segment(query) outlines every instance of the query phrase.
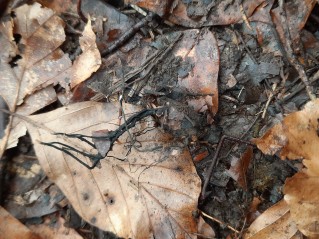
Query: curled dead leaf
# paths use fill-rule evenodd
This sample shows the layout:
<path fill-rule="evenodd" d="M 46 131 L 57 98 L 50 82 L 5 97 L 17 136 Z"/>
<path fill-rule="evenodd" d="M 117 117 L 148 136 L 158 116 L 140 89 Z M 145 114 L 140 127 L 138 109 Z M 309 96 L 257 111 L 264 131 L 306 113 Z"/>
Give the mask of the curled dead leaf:
<path fill-rule="evenodd" d="M 290 239 L 297 232 L 297 228 L 290 215 L 289 208 L 287 204 L 283 199 L 281 201 L 274 205 L 268 209 L 255 220 L 250 226 L 244 235 L 244 239 L 271 239 L 269 238 L 275 239 L 279 238 L 286 239 Z"/>

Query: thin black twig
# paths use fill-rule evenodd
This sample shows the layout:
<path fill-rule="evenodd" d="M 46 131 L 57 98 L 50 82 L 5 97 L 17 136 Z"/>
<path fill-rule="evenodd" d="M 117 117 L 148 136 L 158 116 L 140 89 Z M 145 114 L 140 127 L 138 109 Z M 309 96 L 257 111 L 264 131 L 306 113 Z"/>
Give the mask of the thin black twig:
<path fill-rule="evenodd" d="M 155 15 L 154 13 L 150 12 L 150 13 L 140 21 L 133 26 L 116 40 L 111 44 L 108 48 L 101 52 L 101 56 L 104 57 L 111 53 L 117 49 L 125 43 L 133 36 L 143 27 L 154 19 Z"/>
<path fill-rule="evenodd" d="M 220 153 L 222 146 L 225 140 L 228 140 L 233 141 L 239 143 L 255 146 L 251 142 L 239 139 L 231 136 L 223 135 L 220 140 L 217 147 L 215 154 L 209 167 L 207 170 L 206 178 L 205 178 L 202 190 L 201 195 L 200 197 L 202 201 L 204 201 L 206 197 L 206 193 L 209 182 L 213 172 L 214 167 L 217 165 L 219 153 Z"/>

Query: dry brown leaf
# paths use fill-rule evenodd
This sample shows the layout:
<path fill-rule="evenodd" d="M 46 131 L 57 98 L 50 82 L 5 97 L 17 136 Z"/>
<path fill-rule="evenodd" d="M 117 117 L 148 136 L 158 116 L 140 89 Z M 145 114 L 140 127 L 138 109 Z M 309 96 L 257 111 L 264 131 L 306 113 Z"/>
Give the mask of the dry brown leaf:
<path fill-rule="evenodd" d="M 285 117 L 282 123 L 276 125 L 272 128 L 262 137 L 258 139 L 253 139 L 259 149 L 266 154 L 274 154 L 280 151 L 280 157 L 283 159 L 287 158 L 290 159 L 297 159 L 304 158 L 303 163 L 307 168 L 306 173 L 310 176 L 319 176 L 319 158 L 318 151 L 319 139 L 318 135 L 319 103 L 319 99 L 307 103 L 302 111 L 295 112 Z"/>
<path fill-rule="evenodd" d="M 285 201 L 281 199 L 281 201 L 274 205 L 268 209 L 253 222 L 248 229 L 244 236 L 244 239 L 288 239 L 292 238 L 298 230 L 290 215 L 289 207 Z"/>
<path fill-rule="evenodd" d="M 287 23 L 282 23 L 280 13 L 279 6 L 271 11 L 272 20 L 276 26 L 276 29 L 278 33 L 282 43 L 285 45 L 287 41 L 284 31 L 283 25 L 286 24 L 289 28 L 289 32 L 292 42 L 294 46 L 290 46 L 294 49 L 300 48 L 300 43 L 301 39 L 300 36 L 300 32 L 304 27 L 314 7 L 317 2 L 316 0 L 294 0 L 292 1 L 287 1 L 285 4 L 285 9 L 287 17 Z"/>
<path fill-rule="evenodd" d="M 48 113 L 29 117 L 28 129 L 34 143 L 35 150 L 41 165 L 49 178 L 57 184 L 70 201 L 77 212 L 87 221 L 101 229 L 114 232 L 120 237 L 131 238 L 148 238 L 153 236 L 157 238 L 194 238 L 197 230 L 196 220 L 192 217 L 192 212 L 197 209 L 197 202 L 201 186 L 200 180 L 196 173 L 190 154 L 186 148 L 173 142 L 169 135 L 164 134 L 155 128 L 151 131 L 154 122 L 146 121 L 137 125 L 130 133 L 144 130 L 144 134 L 140 134 L 136 139 L 142 145 L 142 149 L 149 149 L 155 146 L 163 146 L 162 149 L 143 152 L 139 152 L 129 146 L 130 142 L 127 134 L 122 136 L 114 146 L 107 158 L 101 161 L 101 168 L 89 170 L 64 153 L 48 146 L 44 146 L 38 142 L 59 141 L 84 150 L 89 150 L 88 146 L 79 140 L 68 139 L 64 137 L 51 134 L 46 128 L 55 132 L 63 130 L 64 133 L 79 133 L 92 136 L 92 132 L 104 129 L 113 130 L 118 127 L 119 105 L 113 104 L 105 104 L 93 102 L 83 102 L 58 109 Z M 140 109 L 129 105 L 124 105 L 124 111 L 129 114 Z M 88 163 L 88 158 L 77 156 Z M 126 160 L 121 162 L 118 158 Z M 30 119 L 37 124 L 31 123 Z"/>
<path fill-rule="evenodd" d="M 49 0 L 37 0 L 37 2 L 38 2 L 44 6 L 51 9 L 60 14 L 61 13 L 66 13 L 66 12 L 70 13 L 77 14 L 77 6 L 75 1 L 71 0 L 53 0 L 55 1 Z"/>
<path fill-rule="evenodd" d="M 92 29 L 91 24 L 90 18 L 87 24 L 84 29 L 82 37 L 81 36 L 79 40 L 82 51 L 82 53 L 74 62 L 72 68 L 71 77 L 71 88 L 72 88 L 79 84 L 90 77 L 92 73 L 97 71 L 101 64 L 101 56 L 96 44 L 96 37 Z"/>
<path fill-rule="evenodd" d="M 19 221 L 13 217 L 4 209 L 0 206 L 0 239 L 15 239 L 19 238 L 28 239 L 41 239 L 41 237 L 34 233 Z"/>
<path fill-rule="evenodd" d="M 58 47 L 65 41 L 64 22 L 52 10 L 42 7 L 37 2 L 32 5 L 24 5 L 14 10 L 17 16 L 10 21 L 4 22 L 0 27 L 0 44 L 6 47 L 1 51 L 0 78 L 0 94 L 4 99 L 11 111 L 23 115 L 28 115 L 33 113 L 53 102 L 57 99 L 56 93 L 50 84 L 59 84 L 67 89 L 69 88 L 68 84 L 72 81 L 72 86 L 88 78 L 100 65 L 101 59 L 95 43 L 95 38 L 89 22 L 86 27 L 80 40 L 83 53 L 78 57 L 73 65 L 67 54 L 66 54 Z M 19 137 L 25 134 L 26 130 L 23 124 L 16 117 L 12 123 L 12 133 L 1 142 L 1 153 L 6 146 L 8 148 L 16 146 Z M 22 58 L 15 63 L 16 67 L 11 67 L 10 63 L 17 55 Z M 14 42 L 13 33 L 21 36 L 19 43 Z"/>
<path fill-rule="evenodd" d="M 214 116 L 218 110 L 218 86 L 219 58 L 219 52 L 216 39 L 212 32 L 207 29 L 202 31 L 194 30 L 184 31 L 184 35 L 180 42 L 177 43 L 173 53 L 175 56 L 179 56 L 183 58 L 185 62 L 189 59 L 194 66 L 187 76 L 183 77 L 179 77 L 178 82 L 179 86 L 194 94 L 203 95 L 207 96 L 198 97 L 187 101 L 188 105 L 192 106 L 197 112 L 204 112 L 207 110 Z"/>
<path fill-rule="evenodd" d="M 290 114 L 284 118 L 283 122 L 274 126 L 263 137 L 254 140 L 258 147 L 266 154 L 274 154 L 280 151 L 280 156 L 283 160 L 284 158 L 293 159 L 303 158 L 303 163 L 306 167 L 306 169 L 287 180 L 284 189 L 285 199 L 289 205 L 291 212 L 291 216 L 296 223 L 300 231 L 307 236 L 317 238 L 319 235 L 319 229 L 318 225 L 319 219 L 319 199 L 317 191 L 319 184 L 318 178 L 319 174 L 319 160 L 318 151 L 319 139 L 318 135 L 319 121 L 319 99 L 307 103 L 303 110 Z"/>
<path fill-rule="evenodd" d="M 231 163 L 231 166 L 229 170 L 227 170 L 227 172 L 243 189 L 247 190 L 246 172 L 247 172 L 250 162 L 253 156 L 253 148 L 250 146 L 248 146 L 247 150 L 244 152 L 240 159 L 234 158 Z"/>
<path fill-rule="evenodd" d="M 298 227 L 301 232 L 305 235 L 310 238 L 319 238 L 319 195 L 318 191 L 319 185 L 319 175 L 314 177 L 310 177 L 303 173 L 297 173 L 292 177 L 286 180 L 284 191 L 285 195 L 284 200 L 289 204 L 290 208 L 291 215 Z"/>

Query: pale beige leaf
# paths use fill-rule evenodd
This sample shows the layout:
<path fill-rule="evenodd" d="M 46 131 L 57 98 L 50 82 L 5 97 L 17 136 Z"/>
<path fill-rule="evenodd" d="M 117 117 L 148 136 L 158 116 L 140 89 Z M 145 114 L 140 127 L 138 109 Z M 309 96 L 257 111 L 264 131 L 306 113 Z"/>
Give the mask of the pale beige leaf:
<path fill-rule="evenodd" d="M 248 229 L 248 230 L 244 235 L 244 239 L 290 239 L 298 230 L 290 215 L 289 208 L 285 201 L 282 200 L 276 204 L 268 209 L 253 222 Z"/>
<path fill-rule="evenodd" d="M 24 104 L 17 108 L 16 113 L 20 114 L 21 115 L 28 115 L 32 114 L 50 104 L 56 101 L 57 97 L 56 93 L 53 87 L 51 86 L 46 87 L 46 88 L 39 90 L 35 92 L 24 100 Z"/>
<path fill-rule="evenodd" d="M 40 4 L 36 3 L 32 5 L 24 5 L 16 9 L 15 10 L 16 18 L 14 18 L 14 33 L 22 35 L 19 44 L 20 54 L 22 58 L 21 60 L 17 62 L 18 66 L 12 69 L 14 72 L 11 78 L 15 79 L 17 83 L 13 97 L 19 94 L 17 104 L 20 105 L 25 97 L 26 96 L 31 94 L 49 80 L 52 81 L 53 78 L 58 77 L 59 74 L 71 66 L 71 62 L 67 56 L 58 47 L 65 41 L 64 24 L 62 19 L 55 15 L 53 11 L 46 8 L 42 8 Z"/>
<path fill-rule="evenodd" d="M 144 132 L 136 137 L 138 144 L 143 149 L 151 149 L 157 146 L 162 146 L 162 149 L 140 152 L 130 147 L 130 141 L 127 134 L 121 136 L 107 157 L 101 161 L 101 168 L 89 170 L 77 162 L 68 155 L 48 146 L 41 145 L 40 142 L 58 141 L 83 150 L 89 150 L 88 146 L 79 140 L 53 135 L 40 126 L 46 127 L 56 132 L 73 133 L 92 135 L 93 131 L 106 129 L 115 130 L 120 122 L 118 118 L 120 110 L 118 104 L 105 104 L 93 102 L 83 102 L 58 109 L 49 113 L 28 117 L 39 125 L 28 123 L 27 127 L 34 143 L 35 150 L 42 167 L 51 180 L 57 184 L 68 198 L 78 213 L 88 222 L 104 230 L 111 231 L 124 238 L 172 238 L 195 238 L 197 230 L 196 220 L 192 217 L 192 212 L 197 209 L 197 202 L 201 187 L 200 180 L 196 173 L 190 154 L 185 147 L 172 140 L 170 136 L 153 127 L 154 122 L 148 120 L 136 125 L 130 132 Z M 124 111 L 129 114 L 140 110 L 136 106 L 124 105 Z M 77 155 L 80 159 L 89 163 L 87 158 Z M 125 160 L 121 161 L 117 158 Z"/>
<path fill-rule="evenodd" d="M 318 191 L 319 185 L 319 177 L 310 177 L 303 173 L 297 173 L 292 177 L 286 180 L 284 191 L 285 195 L 284 200 L 289 204 L 291 215 L 293 219 L 297 225 L 300 231 L 305 235 L 311 238 L 319 238 L 319 195 Z"/>
<path fill-rule="evenodd" d="M 0 27 L 0 42 L 1 46 L 5 46 L 5 50 L 1 51 L 0 55 L 1 59 L 0 69 L 1 73 L 0 78 L 0 94 L 4 99 L 8 106 L 11 112 L 15 112 L 21 115 L 29 115 L 56 101 L 57 97 L 55 91 L 51 85 L 59 84 L 68 91 L 70 82 L 81 82 L 88 78 L 100 65 L 101 59 L 95 43 L 95 37 L 89 22 L 86 27 L 80 42 L 83 52 L 78 58 L 73 65 L 68 55 L 63 52 L 59 47 L 65 41 L 64 24 L 63 20 L 59 17 L 50 9 L 42 7 L 38 2 L 31 5 L 24 5 L 14 10 L 16 17 L 9 21 L 2 23 Z M 0 144 L 0 156 L 5 148 L 15 147 L 19 137 L 25 134 L 25 128 L 23 124 L 19 124 L 20 119 L 16 118 L 11 122 L 5 136 Z M 15 67 L 9 64 L 16 55 L 22 57 L 16 63 Z M 22 37 L 17 44 L 14 40 L 13 33 Z M 13 134 L 10 135 L 10 129 L 12 127 Z"/>
<path fill-rule="evenodd" d="M 84 29 L 82 36 L 79 40 L 81 48 L 83 53 L 74 61 L 72 68 L 72 73 L 71 88 L 72 88 L 79 84 L 90 77 L 92 73 L 97 71 L 101 64 L 101 56 L 96 44 L 96 37 L 92 29 L 91 25 L 91 21 L 90 19 Z"/>
<path fill-rule="evenodd" d="M 12 122 L 16 125 L 10 130 L 8 137 L 8 141 L 7 139 L 6 145 L 2 145 L 1 148 L 7 149 L 12 148 L 17 146 L 19 138 L 25 135 L 27 131 L 27 129 L 24 122 L 20 120 L 16 120 L 16 122 Z M 3 139 L 1 142 L 1 143 L 5 143 Z M 14 119 L 16 119 L 15 117 Z"/>

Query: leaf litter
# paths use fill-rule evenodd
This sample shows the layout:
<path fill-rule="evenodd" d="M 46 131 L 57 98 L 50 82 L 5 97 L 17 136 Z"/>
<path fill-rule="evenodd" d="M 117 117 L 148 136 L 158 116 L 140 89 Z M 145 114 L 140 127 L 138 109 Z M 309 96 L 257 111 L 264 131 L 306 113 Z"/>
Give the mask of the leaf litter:
<path fill-rule="evenodd" d="M 258 147 L 271 145 L 271 153 L 296 159 L 303 158 L 304 170 L 299 160 L 288 163 L 268 157 L 255 150 L 246 155 L 240 155 L 246 149 L 240 145 L 225 145 L 224 151 L 230 150 L 218 163 L 209 182 L 209 194 L 206 199 L 197 201 L 201 189 L 198 174 L 204 181 L 206 169 L 221 132 L 242 138 L 257 137 L 260 130 L 265 132 L 268 123 L 281 121 L 283 116 L 300 108 L 312 96 L 310 84 L 316 87 L 316 75 L 317 40 L 311 25 L 316 1 L 292 1 L 288 3 L 269 1 L 242 2 L 165 1 L 161 4 L 142 0 L 135 3 L 159 14 L 168 26 L 153 17 L 147 20 L 104 4 L 84 2 L 80 7 L 68 2 L 63 8 L 58 1 L 42 3 L 60 13 L 62 19 L 52 11 L 37 4 L 13 9 L 16 17 L 7 17 L 1 26 L 0 42 L 7 47 L 1 53 L 1 67 L 5 73 L 1 80 L 15 79 L 1 93 L 14 117 L 5 136 L 17 139 L 28 129 L 41 165 L 50 179 L 58 185 L 81 217 L 91 224 L 125 237 L 144 238 L 148 235 L 163 238 L 213 237 L 276 238 L 294 238 L 301 233 L 310 237 L 317 237 L 317 197 L 314 193 L 317 187 L 317 164 L 309 142 L 316 142 L 315 131 L 317 121 L 311 119 L 308 124 L 298 123 L 299 117 L 288 116 L 267 135 L 276 135 L 267 140 L 265 136 L 256 140 Z M 151 117 L 143 118 L 131 124 L 124 134 L 112 142 L 108 137 L 125 125 L 130 116 L 138 116 L 141 109 L 157 112 Z M 141 106 L 125 104 L 85 102 L 72 105 L 68 103 L 88 99 L 95 100 L 105 98 L 112 102 L 115 98 Z M 30 116 L 58 99 L 65 106 L 47 113 Z M 91 172 L 74 159 L 91 164 L 92 155 L 105 156 Z M 213 233 L 195 216 L 197 207 L 214 229 Z M 294 140 L 300 128 L 311 134 L 302 136 L 307 146 L 299 147 L 303 141 Z M 39 189 L 28 191 L 30 203 L 39 198 Z M 172 22 L 178 25 L 202 28 L 189 30 L 172 26 Z M 89 23 L 86 27 L 74 13 L 76 8 L 83 20 Z M 33 34 L 29 34 L 22 23 L 25 18 Z M 235 23 L 234 27 L 203 27 Z M 295 68 L 305 85 L 298 85 Z M 17 130 L 16 121 L 24 125 L 22 133 Z M 109 52 L 101 62 L 99 52 Z M 75 49 L 71 42 L 75 40 L 81 43 Z M 67 62 L 62 67 L 57 63 L 62 58 Z M 82 40 L 75 39 L 85 28 Z M 58 29 L 59 34 L 51 36 L 49 32 Z M 5 138 L 1 143 L 3 150 L 8 142 Z M 196 171 L 186 144 L 196 164 Z M 82 134 L 88 136 L 89 141 L 84 141 Z M 70 132 L 81 138 L 70 137 Z M 277 202 L 274 206 L 262 213 L 265 209 Z M 306 86 L 308 96 L 302 92 Z M 133 7 L 143 15 L 143 10 Z M 49 68 L 45 59 L 52 63 Z M 64 29 L 68 32 L 66 42 Z M 289 27 L 291 37 L 286 33 Z M 262 109 L 261 121 L 258 115 Z M 252 219 L 257 217 L 249 228 Z M 287 67 L 288 61 L 293 67 Z M 65 208 L 65 202 L 59 202 Z"/>
<path fill-rule="evenodd" d="M 156 128 L 145 133 L 147 129 L 153 127 L 153 123 L 147 121 L 136 126 L 131 134 L 141 134 L 135 139 L 145 152 L 136 150 L 125 145 L 130 142 L 127 134 L 119 138 L 119 142 L 113 146 L 111 153 L 105 159 L 101 160 L 101 167 L 90 170 L 77 163 L 68 155 L 55 149 L 41 144 L 40 142 L 58 142 L 71 145 L 82 150 L 91 150 L 78 140 L 66 141 L 63 136 L 59 137 L 41 128 L 38 124 L 55 132 L 62 128 L 67 128 L 66 134 L 74 133 L 88 135 L 99 128 L 113 130 L 117 128 L 118 119 L 117 115 L 120 109 L 119 104 L 105 104 L 93 102 L 82 102 L 84 103 L 73 104 L 42 115 L 37 115 L 28 117 L 36 124 L 28 124 L 27 128 L 32 138 L 37 156 L 45 172 L 61 189 L 68 198 L 78 213 L 86 220 L 104 230 L 113 232 L 122 237 L 147 238 L 151 235 L 162 237 L 168 237 L 172 236 L 186 238 L 193 238 L 196 231 L 196 222 L 192 215 L 197 208 L 197 200 L 201 184 L 192 162 L 191 156 L 183 145 L 175 145 L 170 136 L 161 132 Z M 128 114 L 138 111 L 138 108 L 130 105 L 123 105 L 124 111 Z M 155 146 L 160 146 L 160 150 L 151 150 Z M 77 124 L 71 123 L 77 118 Z M 170 180 L 161 180 L 168 177 Z"/>
<path fill-rule="evenodd" d="M 96 47 L 94 34 L 91 29 L 89 22 L 80 39 L 83 54 L 76 59 L 73 65 L 67 54 L 64 54 L 59 47 L 65 41 L 64 22 L 51 10 L 46 8 L 42 8 L 40 4 L 36 3 L 32 6 L 24 5 L 14 10 L 17 16 L 13 21 L 6 21 L 5 35 L 1 36 L 1 41 L 4 45 L 8 45 L 8 52 L 1 52 L 2 69 L 0 93 L 6 103 L 11 111 L 24 115 L 29 115 L 39 110 L 57 100 L 55 90 L 49 85 L 56 85 L 58 83 L 69 91 L 69 82 L 72 88 L 90 76 L 94 72 L 98 69 L 101 62 L 100 54 Z M 13 132 L 6 147 L 8 148 L 16 146 L 17 139 L 25 134 L 25 128 L 16 118 L 11 129 Z M 17 44 L 14 40 L 13 33 L 22 37 Z M 15 67 L 11 68 L 10 63 L 15 58 L 19 59 L 16 63 Z M 85 70 L 85 74 L 79 71 L 88 67 L 91 71 Z"/>

